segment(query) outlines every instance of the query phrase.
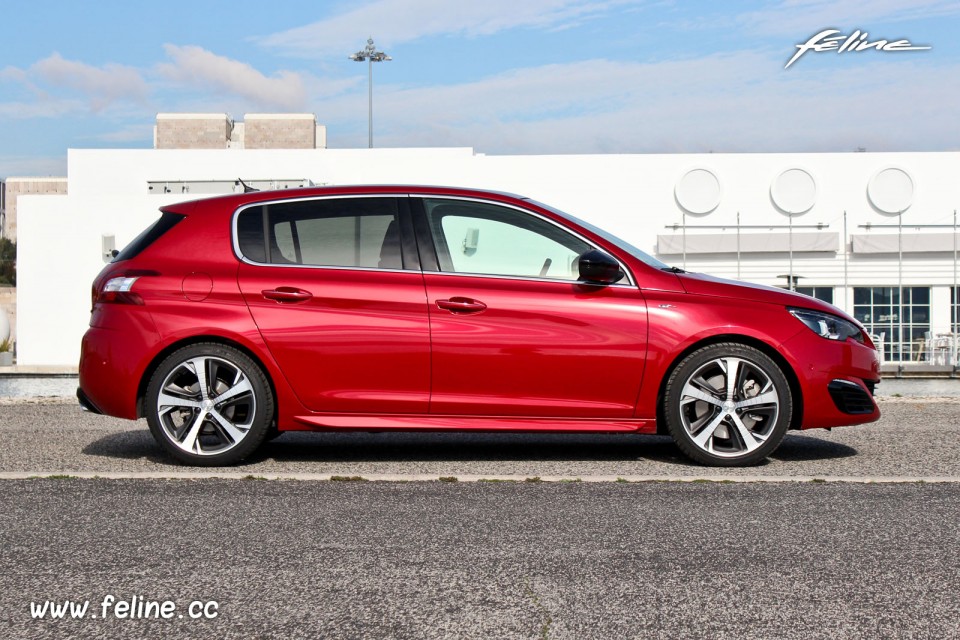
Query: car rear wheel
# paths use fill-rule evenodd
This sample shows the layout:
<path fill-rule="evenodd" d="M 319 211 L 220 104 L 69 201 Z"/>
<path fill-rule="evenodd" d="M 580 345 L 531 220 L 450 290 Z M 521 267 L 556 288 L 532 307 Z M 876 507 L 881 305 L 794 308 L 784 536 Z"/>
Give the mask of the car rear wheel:
<path fill-rule="evenodd" d="M 721 343 L 704 347 L 687 356 L 673 371 L 665 388 L 663 413 L 669 432 L 678 446 L 687 456 L 700 463 L 715 466 L 742 466 L 754 464 L 769 456 L 779 445 L 788 429 L 792 413 L 792 398 L 789 385 L 780 367 L 769 357 L 757 349 L 737 343 Z"/>
<path fill-rule="evenodd" d="M 202 466 L 218 466 L 236 463 L 254 451 L 268 434 L 274 411 L 274 400 L 266 377 L 260 368 L 250 357 L 233 347 L 210 343 L 201 343 L 179 349 L 166 358 L 155 371 L 148 386 L 145 402 L 145 412 L 150 429 L 158 443 L 175 458 L 187 464 Z"/>

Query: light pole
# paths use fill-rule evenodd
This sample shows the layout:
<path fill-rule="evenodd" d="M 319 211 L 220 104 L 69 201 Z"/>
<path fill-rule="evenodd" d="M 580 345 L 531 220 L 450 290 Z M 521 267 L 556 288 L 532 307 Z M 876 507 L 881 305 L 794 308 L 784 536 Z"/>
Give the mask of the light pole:
<path fill-rule="evenodd" d="M 368 38 L 366 47 L 362 50 L 350 55 L 349 58 L 354 61 L 359 62 L 368 61 L 368 99 L 369 103 L 368 110 L 368 147 L 373 149 L 373 99 L 372 76 L 372 63 L 377 62 L 392 61 L 391 57 L 383 52 L 376 50 L 372 37 Z"/>

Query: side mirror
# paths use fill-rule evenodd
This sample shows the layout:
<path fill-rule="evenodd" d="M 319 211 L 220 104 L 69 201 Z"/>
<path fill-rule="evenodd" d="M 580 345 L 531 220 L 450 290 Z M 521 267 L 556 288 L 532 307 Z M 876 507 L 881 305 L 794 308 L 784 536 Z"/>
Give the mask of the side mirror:
<path fill-rule="evenodd" d="M 622 279 L 625 275 L 617 261 L 610 255 L 601 251 L 594 249 L 581 254 L 578 261 L 579 275 L 580 280 L 589 284 L 608 285 L 615 283 Z"/>

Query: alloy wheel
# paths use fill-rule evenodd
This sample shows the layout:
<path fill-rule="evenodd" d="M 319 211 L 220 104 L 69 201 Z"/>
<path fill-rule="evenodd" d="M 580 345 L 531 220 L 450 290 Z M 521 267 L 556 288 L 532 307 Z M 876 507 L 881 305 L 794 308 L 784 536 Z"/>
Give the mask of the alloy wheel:
<path fill-rule="evenodd" d="M 167 440 L 183 452 L 198 456 L 209 456 L 225 453 L 240 444 L 248 436 L 257 414 L 257 397 L 250 379 L 240 366 L 224 358 L 207 355 L 198 355 L 184 360 L 172 368 L 161 383 L 156 399 L 156 416 Z"/>

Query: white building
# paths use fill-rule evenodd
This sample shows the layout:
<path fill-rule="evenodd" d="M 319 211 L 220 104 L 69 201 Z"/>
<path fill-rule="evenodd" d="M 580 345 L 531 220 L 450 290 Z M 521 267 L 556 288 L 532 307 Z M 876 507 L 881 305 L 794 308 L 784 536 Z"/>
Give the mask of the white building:
<path fill-rule="evenodd" d="M 104 264 L 102 236 L 113 236 L 119 249 L 157 217 L 160 205 L 231 190 L 238 177 L 261 186 L 291 187 L 300 184 L 434 184 L 485 188 L 521 194 L 560 208 L 605 228 L 671 264 L 726 277 L 785 287 L 790 272 L 801 290 L 822 297 L 860 318 L 884 343 L 885 359 L 894 362 L 949 362 L 953 352 L 937 343 L 938 334 L 957 333 L 957 237 L 955 209 L 960 208 L 960 153 L 721 154 L 656 155 L 484 156 L 466 148 L 424 149 L 225 149 L 70 150 L 68 154 L 68 195 L 22 196 L 19 203 L 18 286 L 18 362 L 31 365 L 75 364 L 78 360 L 80 339 L 88 322 L 91 281 Z M 900 317 L 906 329 L 900 338 Z"/>

